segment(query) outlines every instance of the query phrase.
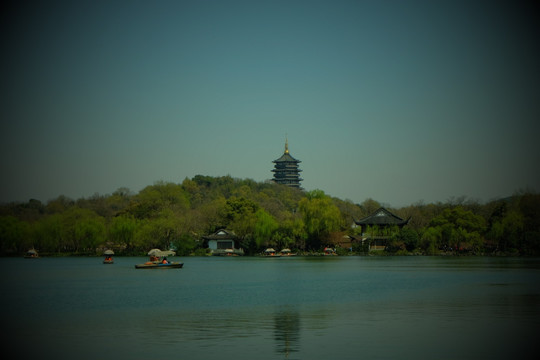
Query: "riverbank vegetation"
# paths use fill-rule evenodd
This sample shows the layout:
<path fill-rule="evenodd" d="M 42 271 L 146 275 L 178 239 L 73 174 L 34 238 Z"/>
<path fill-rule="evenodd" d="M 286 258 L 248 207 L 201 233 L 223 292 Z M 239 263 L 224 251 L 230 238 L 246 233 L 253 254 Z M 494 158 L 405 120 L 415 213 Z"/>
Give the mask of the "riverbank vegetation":
<path fill-rule="evenodd" d="M 382 205 L 370 198 L 359 204 L 329 196 L 320 190 L 304 191 L 268 182 L 261 183 L 248 179 L 237 179 L 229 176 L 215 177 L 197 175 L 180 183 L 158 182 L 134 193 L 122 187 L 110 195 L 96 195 L 75 200 L 62 196 L 44 203 L 37 200 L 0 205 L 0 256 L 21 255 L 31 248 L 37 248 L 42 255 L 97 255 L 107 248 L 113 249 L 117 254 L 132 255 L 144 254 L 151 248 L 175 248 L 179 255 L 202 255 L 207 253 L 202 237 L 222 228 L 234 231 L 247 254 L 258 254 L 268 247 L 293 249 L 301 253 L 315 253 L 327 246 L 335 248 L 339 254 L 369 254 L 369 241 L 353 226 L 354 220 L 368 216 Z M 540 255 L 540 194 L 524 192 L 510 197 L 482 204 L 463 198 L 450 199 L 444 203 L 418 203 L 400 208 L 385 207 L 404 219 L 411 219 L 403 229 L 367 229 L 366 234 L 376 234 L 387 239 L 386 249 L 379 254 L 453 254 Z"/>

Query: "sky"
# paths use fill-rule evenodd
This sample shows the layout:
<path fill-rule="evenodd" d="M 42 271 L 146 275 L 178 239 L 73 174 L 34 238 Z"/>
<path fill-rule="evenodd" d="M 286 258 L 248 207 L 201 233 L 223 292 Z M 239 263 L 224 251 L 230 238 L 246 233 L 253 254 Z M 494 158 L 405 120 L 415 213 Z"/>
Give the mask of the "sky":
<path fill-rule="evenodd" d="M 340 1 L 255 1 L 224 0 L 176 1 L 6 1 L 1 12 L 0 203 L 38 199 L 45 203 L 62 195 L 74 199 L 111 194 L 121 187 L 136 192 L 159 181 L 179 183 L 196 175 L 225 176 L 262 182 L 272 178 L 273 161 L 282 155 L 287 138 L 291 155 L 300 161 L 304 190 L 322 189 L 328 195 L 359 204 L 368 198 L 395 207 L 442 201 L 463 196 L 481 203 L 523 191 L 540 191 L 540 53 L 539 8 L 530 1 Z"/>

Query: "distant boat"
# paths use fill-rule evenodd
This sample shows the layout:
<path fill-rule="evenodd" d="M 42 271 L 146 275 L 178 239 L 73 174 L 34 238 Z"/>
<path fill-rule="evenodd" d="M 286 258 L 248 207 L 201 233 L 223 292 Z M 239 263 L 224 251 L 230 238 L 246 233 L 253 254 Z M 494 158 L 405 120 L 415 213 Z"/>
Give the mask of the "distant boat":
<path fill-rule="evenodd" d="M 276 254 L 276 250 L 272 248 L 267 248 L 264 253 L 264 256 L 272 257 L 279 256 L 281 255 Z"/>
<path fill-rule="evenodd" d="M 143 264 L 139 264 L 135 265 L 136 270 L 137 269 L 149 269 L 162 268 L 160 269 L 169 268 L 182 268 L 184 263 L 180 262 L 173 262 L 163 263 L 147 262 Z"/>
<path fill-rule="evenodd" d="M 150 259 L 147 263 L 139 264 L 135 265 L 135 269 L 154 269 L 158 268 L 162 269 L 171 268 L 183 268 L 183 262 L 176 262 L 167 260 L 167 256 L 174 256 L 176 253 L 170 250 L 168 251 L 163 251 L 159 249 L 153 249 L 148 252 Z"/>
<path fill-rule="evenodd" d="M 327 256 L 333 256 L 337 255 L 334 249 L 326 247 L 325 247 L 324 251 L 324 255 Z"/>
<path fill-rule="evenodd" d="M 32 249 L 28 250 L 24 257 L 25 258 L 39 258 L 39 256 L 37 252 L 33 247 Z"/>
<path fill-rule="evenodd" d="M 290 249 L 286 248 L 280 251 L 280 255 L 285 257 L 288 256 L 296 256 L 296 254 L 292 253 Z"/>
<path fill-rule="evenodd" d="M 114 251 L 109 249 L 104 252 L 105 258 L 103 261 L 104 264 L 112 264 L 114 263 L 114 259 L 113 259 L 112 255 L 114 255 Z"/>

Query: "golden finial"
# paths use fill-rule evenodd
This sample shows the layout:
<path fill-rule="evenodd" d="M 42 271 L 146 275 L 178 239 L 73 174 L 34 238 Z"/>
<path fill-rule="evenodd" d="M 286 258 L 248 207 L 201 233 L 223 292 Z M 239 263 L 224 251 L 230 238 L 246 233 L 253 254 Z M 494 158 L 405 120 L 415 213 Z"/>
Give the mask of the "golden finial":
<path fill-rule="evenodd" d="M 286 137 L 285 150 L 285 154 L 288 154 L 289 153 L 288 144 L 288 140 Z"/>

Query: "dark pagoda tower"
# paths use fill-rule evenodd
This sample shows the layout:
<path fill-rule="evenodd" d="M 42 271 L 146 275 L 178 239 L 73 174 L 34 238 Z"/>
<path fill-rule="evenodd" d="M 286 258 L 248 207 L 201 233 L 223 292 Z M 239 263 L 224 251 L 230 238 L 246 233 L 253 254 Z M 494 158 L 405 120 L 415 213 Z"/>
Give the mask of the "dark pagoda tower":
<path fill-rule="evenodd" d="M 289 154 L 288 146 L 288 142 L 286 139 L 285 150 L 283 155 L 278 159 L 273 161 L 274 165 L 274 169 L 272 171 L 274 175 L 273 181 L 279 184 L 283 184 L 291 187 L 300 188 L 300 183 L 303 179 L 300 178 L 299 174 L 302 170 L 298 169 L 298 165 L 301 161 L 294 158 Z"/>

